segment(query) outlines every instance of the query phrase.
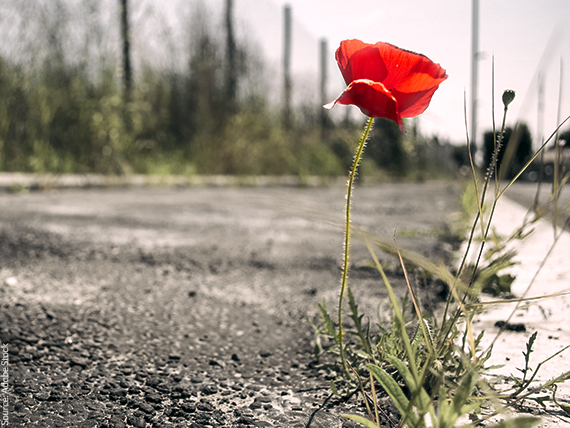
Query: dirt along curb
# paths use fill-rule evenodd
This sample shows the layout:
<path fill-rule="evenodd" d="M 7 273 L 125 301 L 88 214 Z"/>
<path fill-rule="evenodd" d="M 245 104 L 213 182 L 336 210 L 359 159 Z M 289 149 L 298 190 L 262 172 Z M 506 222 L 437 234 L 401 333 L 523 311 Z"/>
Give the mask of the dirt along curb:
<path fill-rule="evenodd" d="M 333 308 L 337 298 L 341 259 L 344 188 L 342 184 L 322 187 L 141 187 L 98 189 L 72 189 L 0 195 L 0 338 L 9 348 L 9 416 L 12 426 L 148 427 L 153 426 L 207 427 L 211 426 L 348 427 L 357 425 L 340 417 L 340 413 L 361 413 L 364 409 L 356 396 L 347 403 L 328 399 L 333 372 L 313 361 L 312 346 L 313 333 L 310 323 L 324 297 Z M 460 185 L 436 183 L 360 186 L 355 190 L 354 221 L 391 241 L 396 231 L 401 231 L 400 245 L 436 259 L 449 259 L 454 247 L 444 240 L 447 218 L 458 209 Z M 351 281 L 354 294 L 366 312 L 375 315 L 378 303 L 387 298 L 379 277 L 368 267 L 371 259 L 364 245 L 354 242 Z M 405 287 L 396 259 L 379 253 L 394 287 L 402 293 Z M 421 292 L 426 302 L 437 302 L 437 284 L 425 284 Z M 396 419 L 390 406 L 386 406 L 386 417 Z"/>

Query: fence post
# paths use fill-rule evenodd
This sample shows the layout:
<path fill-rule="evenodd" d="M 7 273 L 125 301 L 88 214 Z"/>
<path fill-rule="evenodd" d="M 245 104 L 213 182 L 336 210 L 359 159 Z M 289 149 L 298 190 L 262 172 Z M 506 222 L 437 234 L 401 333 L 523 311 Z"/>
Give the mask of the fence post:
<path fill-rule="evenodd" d="M 285 129 L 290 129 L 292 122 L 291 104 L 292 92 L 291 65 L 292 35 L 292 14 L 290 5 L 286 4 L 284 7 L 284 40 L 283 63 L 284 70 L 283 71 L 284 82 L 283 95 L 283 125 Z"/>
<path fill-rule="evenodd" d="M 321 129 L 321 136 L 324 137 L 324 133 L 328 123 L 327 124 L 328 119 L 327 110 L 321 107 L 328 102 L 327 91 L 328 71 L 327 67 L 328 51 L 328 44 L 326 38 L 322 38 L 320 41 L 320 95 Z"/>

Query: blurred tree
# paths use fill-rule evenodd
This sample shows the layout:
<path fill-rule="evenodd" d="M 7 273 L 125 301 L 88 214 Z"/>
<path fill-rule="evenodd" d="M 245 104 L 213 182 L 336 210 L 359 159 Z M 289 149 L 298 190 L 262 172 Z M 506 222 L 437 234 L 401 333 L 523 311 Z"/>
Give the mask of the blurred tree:
<path fill-rule="evenodd" d="M 455 145 L 451 147 L 451 159 L 454 161 L 457 168 L 466 167 L 470 167 L 469 151 L 466 144 L 460 145 Z"/>
<path fill-rule="evenodd" d="M 497 155 L 497 164 L 501 171 L 501 177 L 509 179 L 514 177 L 519 170 L 525 165 L 532 153 L 532 138 L 528 126 L 523 123 L 518 123 L 515 128 L 507 127 L 504 134 L 500 148 Z M 486 169 L 490 165 L 495 147 L 494 135 L 492 131 L 487 131 L 484 135 L 484 165 Z"/>
<path fill-rule="evenodd" d="M 395 177 L 404 177 L 408 172 L 409 160 L 403 144 L 404 135 L 395 122 L 381 118 L 375 120 L 374 127 L 370 136 L 370 140 L 365 153 L 366 156 L 374 160 L 378 167 L 385 170 Z"/>
<path fill-rule="evenodd" d="M 132 71 L 131 66 L 130 43 L 129 11 L 128 6 L 128 0 L 119 0 L 121 9 L 121 31 L 123 62 L 123 70 L 124 98 L 124 102 L 129 103 L 132 99 Z"/>
<path fill-rule="evenodd" d="M 31 112 L 31 108 L 28 104 L 24 87 L 26 78 L 20 67 L 13 66 L 8 63 L 0 56 L 0 169 L 8 171 L 18 171 L 26 168 L 26 160 L 30 153 L 31 149 L 28 143 L 31 131 L 27 125 Z"/>

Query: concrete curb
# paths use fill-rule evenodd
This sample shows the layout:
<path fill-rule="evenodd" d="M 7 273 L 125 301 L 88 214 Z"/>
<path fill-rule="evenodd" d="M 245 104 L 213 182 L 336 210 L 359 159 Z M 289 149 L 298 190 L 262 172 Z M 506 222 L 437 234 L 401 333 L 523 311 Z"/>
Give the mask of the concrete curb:
<path fill-rule="evenodd" d="M 570 344 L 570 293 L 522 303 L 508 322 L 525 326 L 525 331 L 503 331 L 495 343 L 491 357 L 487 365 L 504 365 L 492 373 L 506 376 L 522 374 L 516 368 L 524 368 L 524 357 L 522 353 L 530 336 L 537 330 L 538 334 L 531 356 L 531 367 L 535 368 L 540 363 Z M 502 272 L 511 274 L 516 278 L 512 285 L 512 293 L 517 297 L 537 297 L 570 292 L 570 265 L 567 258 L 570 253 L 570 233 L 558 228 L 559 237 L 555 243 L 552 223 L 543 218 L 527 228 L 527 232 L 532 230 L 532 234 L 508 247 L 518 252 L 514 259 L 518 264 Z M 523 224 L 527 209 L 507 198 L 502 198 L 498 203 L 492 226 L 496 233 L 504 238 L 508 237 Z M 515 307 L 516 303 L 502 303 L 490 307 L 474 319 L 474 326 L 477 332 L 486 331 L 481 345 L 484 349 L 489 345 L 499 331 L 496 323 L 507 319 Z M 570 369 L 569 359 L 570 349 L 550 360 L 540 368 L 535 384 L 542 383 L 557 376 Z M 570 398 L 570 381 L 558 386 L 558 397 Z M 498 299 L 486 297 L 486 301 Z"/>
<path fill-rule="evenodd" d="M 71 188 L 103 188 L 126 187 L 256 187 L 270 187 L 274 186 L 291 187 L 314 187 L 336 185 L 344 185 L 346 177 L 329 177 L 311 176 L 307 177 L 295 176 L 238 176 L 216 175 L 172 176 L 135 175 L 115 176 L 110 176 L 94 174 L 63 174 L 59 175 L 47 174 L 13 173 L 0 173 L 0 191 L 16 192 L 24 190 L 41 190 Z"/>

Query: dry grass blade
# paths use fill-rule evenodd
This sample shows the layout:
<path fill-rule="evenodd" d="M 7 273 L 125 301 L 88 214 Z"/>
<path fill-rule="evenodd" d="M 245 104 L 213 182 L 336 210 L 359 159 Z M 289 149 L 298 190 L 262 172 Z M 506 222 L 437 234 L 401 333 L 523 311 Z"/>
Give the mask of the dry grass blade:
<path fill-rule="evenodd" d="M 401 267 L 402 267 L 405 278 L 409 293 L 417 315 L 424 338 L 425 344 L 428 348 L 428 351 L 431 356 L 434 357 L 435 353 L 432 342 L 428 333 L 426 330 L 426 325 L 414 291 L 411 285 L 405 263 L 402 257 L 401 252 L 397 244 L 396 240 L 394 240 L 394 244 L 398 252 L 398 255 Z"/>

